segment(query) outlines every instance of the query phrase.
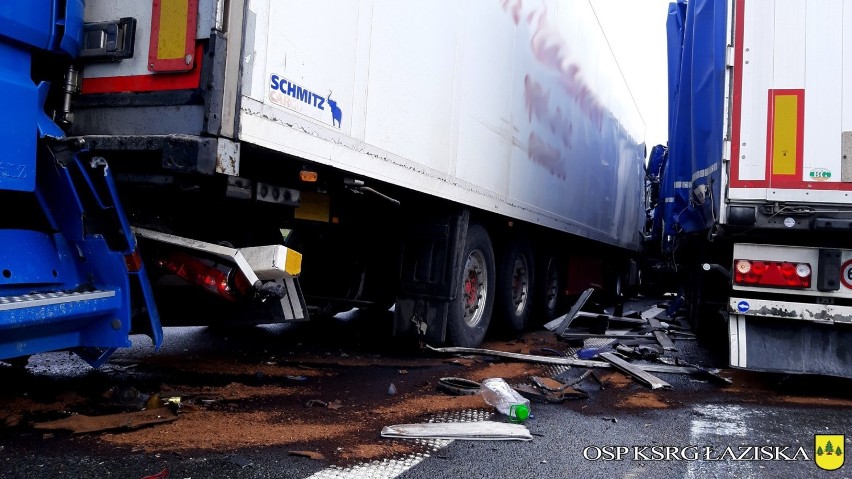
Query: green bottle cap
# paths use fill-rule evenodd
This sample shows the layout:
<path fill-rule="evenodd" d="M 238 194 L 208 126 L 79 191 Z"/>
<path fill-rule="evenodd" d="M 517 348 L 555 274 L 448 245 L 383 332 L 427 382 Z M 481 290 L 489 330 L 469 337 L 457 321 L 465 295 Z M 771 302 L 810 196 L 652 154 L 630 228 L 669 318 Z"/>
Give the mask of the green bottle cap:
<path fill-rule="evenodd" d="M 524 404 L 515 404 L 510 407 L 510 417 L 516 422 L 522 422 L 526 420 L 530 415 L 530 411 L 528 406 Z"/>

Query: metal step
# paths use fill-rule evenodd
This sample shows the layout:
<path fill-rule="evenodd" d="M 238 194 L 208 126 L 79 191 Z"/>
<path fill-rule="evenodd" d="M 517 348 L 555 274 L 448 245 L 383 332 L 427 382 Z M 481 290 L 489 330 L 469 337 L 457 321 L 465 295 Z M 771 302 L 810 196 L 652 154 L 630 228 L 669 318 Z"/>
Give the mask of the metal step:
<path fill-rule="evenodd" d="M 116 292 L 112 290 L 96 290 L 84 292 L 60 292 L 36 293 L 14 296 L 0 296 L 0 311 L 7 311 L 19 309 L 40 307 L 61 304 L 74 303 L 115 297 Z"/>

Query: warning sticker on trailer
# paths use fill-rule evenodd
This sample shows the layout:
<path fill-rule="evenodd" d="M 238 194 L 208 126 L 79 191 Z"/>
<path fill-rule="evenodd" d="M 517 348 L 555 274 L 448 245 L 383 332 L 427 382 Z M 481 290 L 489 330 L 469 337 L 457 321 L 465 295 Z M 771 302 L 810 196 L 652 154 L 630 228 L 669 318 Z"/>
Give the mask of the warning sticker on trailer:
<path fill-rule="evenodd" d="M 844 263 L 841 268 L 841 276 L 840 280 L 844 287 L 848 289 L 852 289 L 852 259 Z"/>

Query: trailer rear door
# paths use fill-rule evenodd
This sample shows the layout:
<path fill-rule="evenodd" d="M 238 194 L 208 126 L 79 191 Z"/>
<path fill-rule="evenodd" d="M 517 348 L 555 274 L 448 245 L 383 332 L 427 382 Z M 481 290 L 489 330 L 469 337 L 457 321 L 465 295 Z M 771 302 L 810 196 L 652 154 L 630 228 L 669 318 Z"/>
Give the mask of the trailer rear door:
<path fill-rule="evenodd" d="M 734 71 L 729 198 L 735 200 L 761 200 L 803 203 L 848 203 L 852 192 L 852 3 L 842 0 L 734 0 L 735 16 L 734 47 Z"/>

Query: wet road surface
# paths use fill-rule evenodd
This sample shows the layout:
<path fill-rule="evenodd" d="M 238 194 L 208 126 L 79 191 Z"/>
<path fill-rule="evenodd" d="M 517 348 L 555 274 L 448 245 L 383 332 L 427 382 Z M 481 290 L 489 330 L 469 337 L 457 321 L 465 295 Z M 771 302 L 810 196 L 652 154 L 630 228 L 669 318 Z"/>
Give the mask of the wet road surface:
<path fill-rule="evenodd" d="M 134 348 L 119 352 L 98 372 L 67 352 L 34 356 L 25 370 L 0 367 L 0 478 L 108 477 L 141 478 L 166 471 L 173 478 L 238 477 L 412 477 L 608 477 L 615 478 L 754 477 L 851 477 L 849 464 L 830 474 L 814 464 L 814 434 L 852 434 L 852 381 L 828 378 L 790 377 L 723 370 L 735 383 L 724 387 L 687 375 L 657 374 L 673 385 L 672 389 L 652 391 L 617 371 L 598 370 L 603 387 L 590 379 L 576 385 L 590 396 L 558 404 L 532 403 L 533 417 L 525 423 L 534 436 L 532 442 L 498 442 L 389 440 L 379 437 L 383 425 L 436 421 L 503 420 L 478 396 L 449 396 L 435 389 L 439 377 L 456 376 L 476 380 L 497 376 L 517 385 L 534 375 L 566 380 L 578 377 L 585 369 L 502 361 L 487 356 L 465 357 L 431 354 L 392 344 L 371 325 L 386 319 L 353 314 L 346 320 L 309 325 L 265 326 L 239 331 L 168 327 L 164 349 L 154 354 L 146 337 L 134 337 Z M 73 414 L 95 417 L 162 406 L 164 422 L 145 427 L 77 434 L 40 427 Z M 485 347 L 529 354 L 542 354 L 546 348 L 565 350 L 569 346 L 543 331 L 512 341 L 491 340 Z M 676 340 L 677 356 L 691 362 L 712 363 L 710 355 L 695 340 Z M 625 449 L 622 460 L 610 460 L 604 451 L 615 451 Z M 739 460 L 721 456 L 728 447 L 735 455 L 762 460 Z M 168 398 L 180 398 L 180 410 L 167 406 Z M 669 460 L 656 460 L 655 451 L 664 456 L 669 446 Z M 808 456 L 786 461 L 801 449 Z M 397 394 L 387 394 L 392 382 Z M 296 451 L 316 458 L 291 455 Z"/>

